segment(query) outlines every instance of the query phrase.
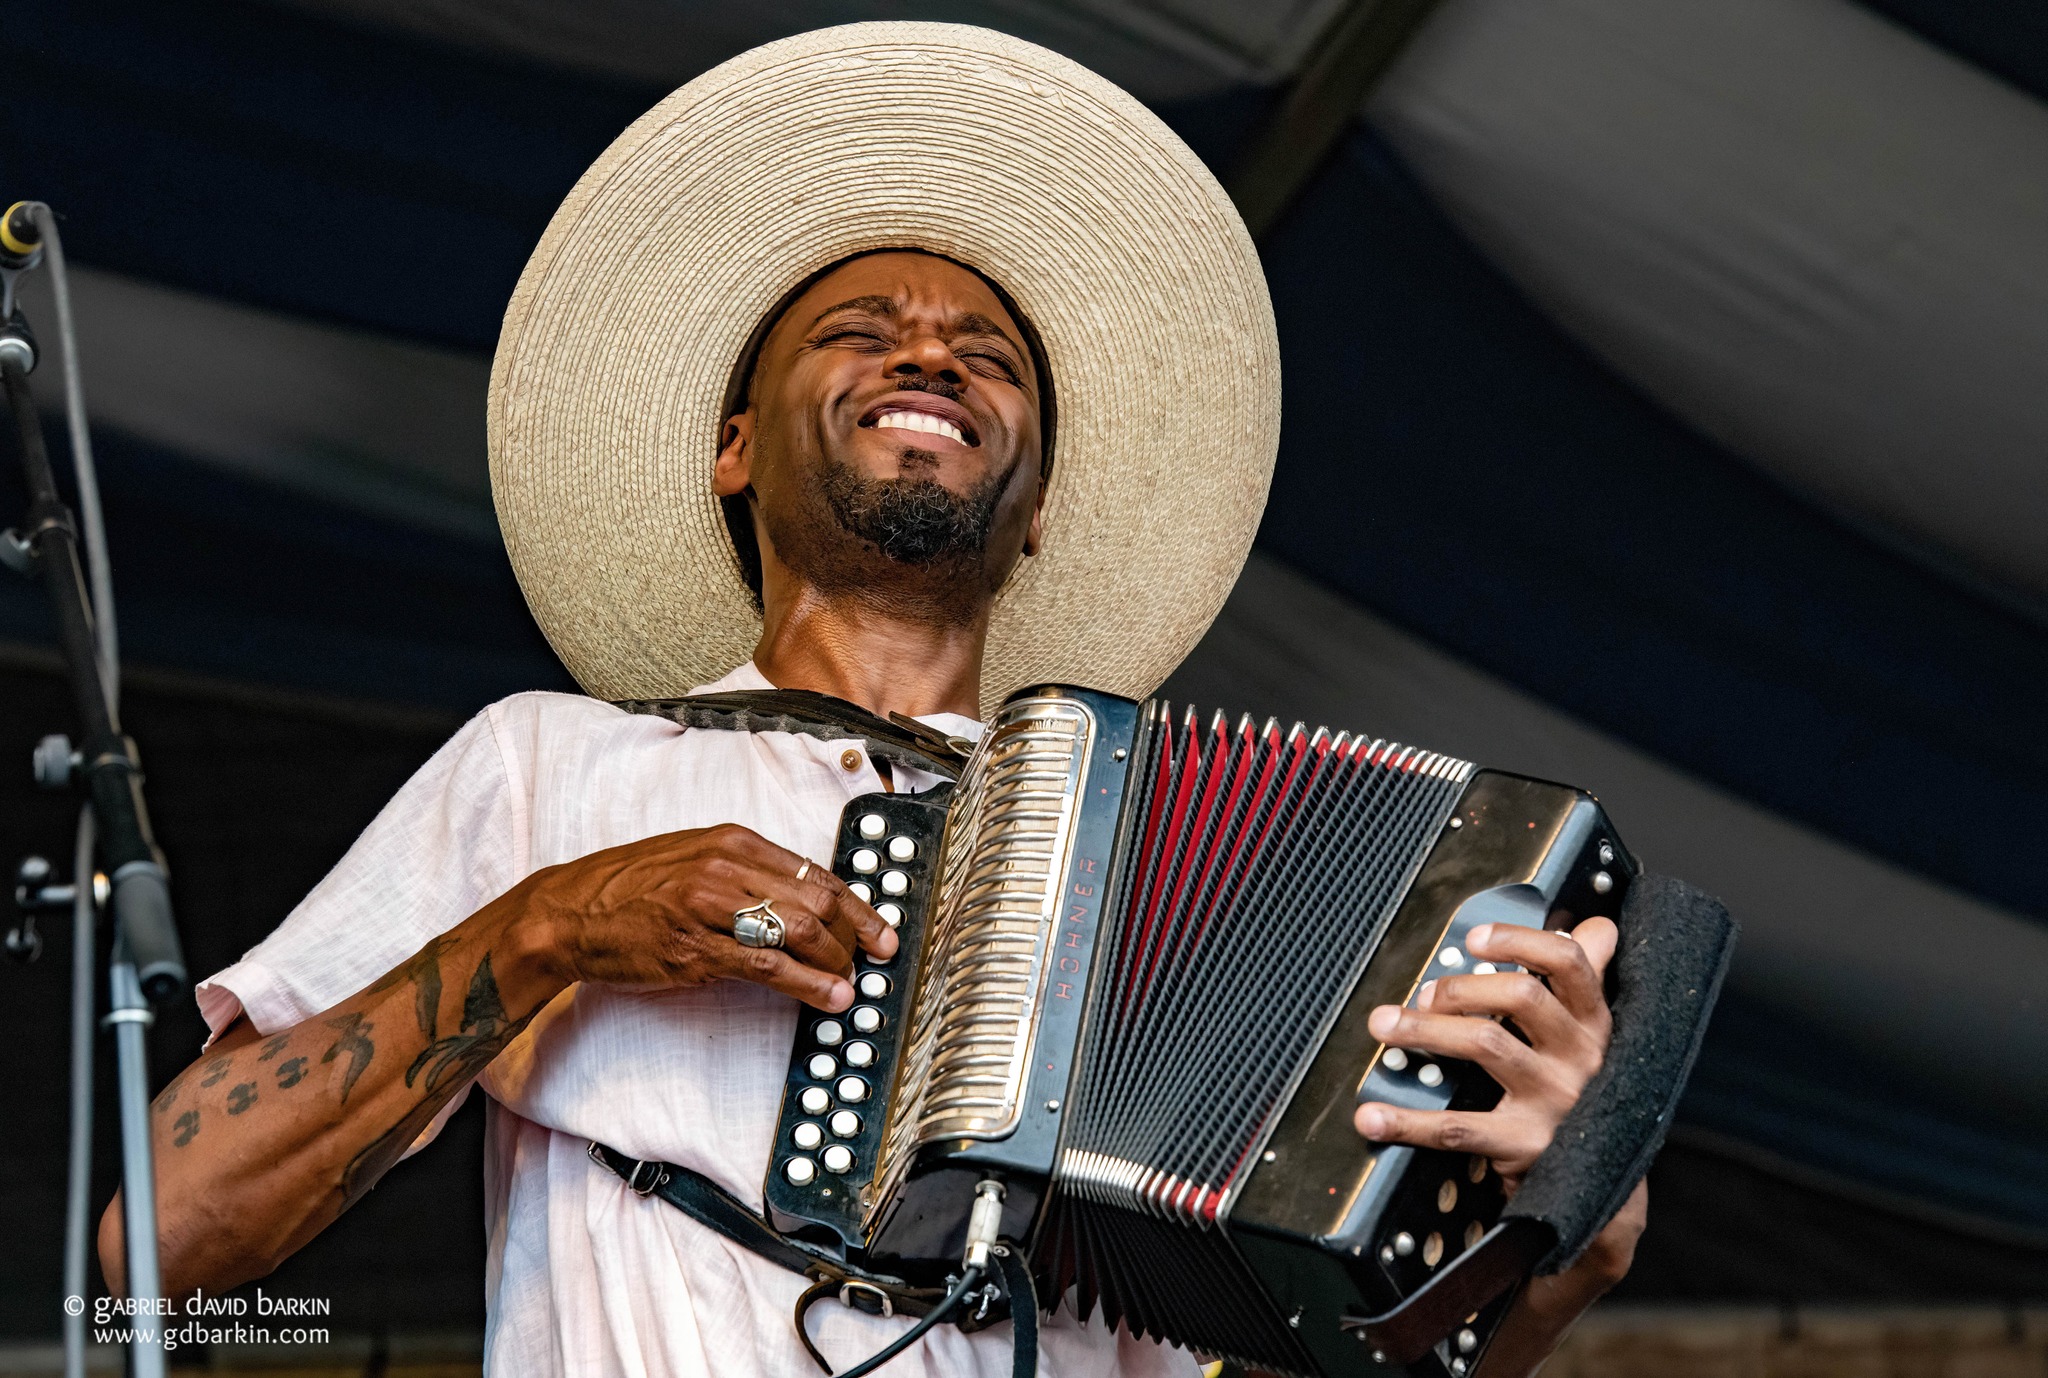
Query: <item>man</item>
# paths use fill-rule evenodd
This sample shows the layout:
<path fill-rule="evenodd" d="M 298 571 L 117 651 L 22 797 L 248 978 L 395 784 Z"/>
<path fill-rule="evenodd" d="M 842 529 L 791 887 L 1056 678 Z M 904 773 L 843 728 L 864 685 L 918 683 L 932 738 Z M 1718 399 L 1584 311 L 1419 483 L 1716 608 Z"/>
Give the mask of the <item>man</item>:
<path fill-rule="evenodd" d="M 700 78 L 633 127 L 571 194 L 514 296 L 492 386 L 494 482 L 515 565 L 543 627 L 584 684 L 608 698 L 677 691 L 744 626 L 752 656 L 704 689 L 804 688 L 973 737 L 992 678 L 1079 678 L 1142 694 L 1201 632 L 1244 552 L 1271 462 L 1276 376 L 1256 259 L 1213 183 L 1162 128 L 1106 83 L 1028 44 L 952 25 L 860 25 L 773 44 Z M 757 1206 L 798 1005 L 845 1010 L 855 949 L 890 956 L 896 935 L 825 868 L 842 805 L 858 794 L 934 783 L 849 745 L 791 733 L 702 732 L 572 695 L 522 695 L 490 707 L 437 753 L 278 932 L 199 991 L 216 1039 L 155 1103 L 165 1285 L 214 1291 L 264 1274 L 343 1213 L 481 1081 L 490 1097 L 487 1367 L 496 1374 L 794 1374 L 810 1366 L 787 1321 L 802 1280 L 624 1184 L 585 1153 L 591 1141 L 692 1168 Z M 1613 948 L 1612 926 L 1589 921 L 1579 939 L 1516 930 L 1472 937 L 1472 952 L 1548 975 L 1447 979 L 1419 1009 L 1374 1014 L 1387 1042 L 1477 1058 L 1509 1092 L 1493 1113 L 1431 1116 L 1363 1106 L 1362 1133 L 1492 1155 L 1510 1178 L 1527 1168 L 1599 1063 L 1607 1036 L 1598 973 Z M 1638 1199 L 1580 1265 L 1529 1290 L 1484 1371 L 1527 1373 L 1625 1264 L 1643 1215 Z M 1040 1337 L 1048 1374 L 1186 1373 L 1186 1357 L 1062 1313 Z M 1008 1335 L 938 1328 L 891 1371 L 989 1375 L 1009 1369 Z M 816 1312 L 817 1343 L 842 1366 L 883 1347 L 905 1322 L 834 1306 Z M 1135 544 L 1162 512 L 1179 586 L 1156 591 L 1124 573 L 1157 555 Z M 785 919 L 779 947 L 742 945 L 736 921 L 764 900 Z M 1166 279 L 1100 307 L 1140 259 Z M 120 1214 L 108 1210 L 100 1249 L 111 1277 L 120 1265 Z M 980 157 L 976 121 L 1004 130 L 1001 157 Z M 1469 1015 L 1512 1014 L 1526 1044 Z M 1075 204 L 1131 205 L 1127 214 L 1068 215 Z M 760 249 L 776 236 L 798 264 Z"/>

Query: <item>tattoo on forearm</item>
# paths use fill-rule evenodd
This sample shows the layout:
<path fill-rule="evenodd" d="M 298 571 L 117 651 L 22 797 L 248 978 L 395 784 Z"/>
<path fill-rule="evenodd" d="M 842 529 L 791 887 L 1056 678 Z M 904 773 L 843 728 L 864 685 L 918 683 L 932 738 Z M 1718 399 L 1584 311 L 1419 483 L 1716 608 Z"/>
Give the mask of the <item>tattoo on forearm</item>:
<path fill-rule="evenodd" d="M 257 1089 L 255 1083 L 240 1083 L 231 1088 L 226 1097 L 226 1107 L 229 1115 L 239 1115 L 252 1106 L 257 1099 Z"/>
<path fill-rule="evenodd" d="M 369 987 L 369 993 L 380 993 L 395 986 L 401 981 L 410 981 L 414 986 L 416 1019 L 422 1035 L 431 1040 L 437 1031 L 439 1007 L 443 986 L 440 964 L 441 954 L 457 944 L 455 939 L 443 935 L 432 940 L 411 958 Z"/>
<path fill-rule="evenodd" d="M 288 1089 L 295 1086 L 304 1078 L 308 1061 L 306 1057 L 295 1057 L 278 1065 L 275 1070 L 276 1084 L 279 1089 Z"/>
<path fill-rule="evenodd" d="M 176 1132 L 173 1142 L 175 1147 L 182 1148 L 191 1142 L 198 1132 L 200 1120 L 200 1112 L 195 1108 L 180 1115 L 174 1123 Z"/>
<path fill-rule="evenodd" d="M 326 1026 L 336 1030 L 340 1036 L 321 1058 L 323 1065 L 345 1055 L 350 1059 L 344 1073 L 340 1101 L 345 1103 L 351 1089 L 374 1056 L 375 1048 L 369 1036 L 375 1027 L 358 1011 L 324 1020 Z"/>
<path fill-rule="evenodd" d="M 404 1080 L 410 1088 L 425 1071 L 424 1087 L 431 1095 L 454 1078 L 457 1085 L 468 1080 L 489 1063 L 506 1041 L 507 1014 L 486 953 L 477 968 L 464 1001 L 462 1032 L 430 1042 L 409 1067 Z"/>
<path fill-rule="evenodd" d="M 432 1041 L 409 1066 L 405 1079 L 407 1086 L 422 1085 L 426 1095 L 398 1122 L 361 1150 L 343 1171 L 344 1210 L 372 1188 L 427 1127 L 447 1100 L 443 1093 L 460 1087 L 482 1070 L 523 1029 L 530 1015 L 515 1021 L 508 1017 L 487 954 L 476 969 L 464 1001 L 461 1032 Z"/>
<path fill-rule="evenodd" d="M 283 1033 L 272 1037 L 265 1042 L 258 1056 L 259 1061 L 269 1061 L 284 1049 L 289 1043 L 292 1036 L 288 1033 Z"/>
<path fill-rule="evenodd" d="M 206 1064 L 206 1074 L 199 1083 L 202 1088 L 212 1088 L 227 1077 L 232 1061 L 232 1055 L 224 1055 L 213 1059 Z"/>

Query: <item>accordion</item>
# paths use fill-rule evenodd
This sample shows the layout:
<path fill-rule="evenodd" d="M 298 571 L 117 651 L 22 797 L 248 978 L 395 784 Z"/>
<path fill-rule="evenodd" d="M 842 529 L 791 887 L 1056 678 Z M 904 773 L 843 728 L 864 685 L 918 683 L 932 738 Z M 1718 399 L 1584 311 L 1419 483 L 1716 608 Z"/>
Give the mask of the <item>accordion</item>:
<path fill-rule="evenodd" d="M 1488 968 L 1465 954 L 1465 934 L 1482 922 L 1566 929 L 1587 915 L 1615 915 L 1639 869 L 1589 794 L 1377 739 L 1184 714 L 1079 688 L 1045 687 L 1014 695 L 994 716 L 957 782 L 919 795 L 862 795 L 844 810 L 833 868 L 900 931 L 899 953 L 885 964 L 859 957 L 850 1011 L 801 1017 L 764 1192 L 771 1220 L 787 1234 L 909 1279 L 938 1279 L 957 1266 L 978 1182 L 1003 1183 L 1002 1233 L 1020 1244 L 1043 1297 L 1073 1296 L 1080 1312 L 1260 1369 L 1303 1375 L 1470 1372 L 1551 1233 L 1503 1216 L 1503 1184 L 1484 1159 L 1363 1140 L 1351 1112 L 1367 1098 L 1422 1109 L 1489 1108 L 1501 1092 L 1476 1065 L 1380 1046 L 1366 1028 L 1372 1007 L 1409 1002 L 1424 980 Z"/>

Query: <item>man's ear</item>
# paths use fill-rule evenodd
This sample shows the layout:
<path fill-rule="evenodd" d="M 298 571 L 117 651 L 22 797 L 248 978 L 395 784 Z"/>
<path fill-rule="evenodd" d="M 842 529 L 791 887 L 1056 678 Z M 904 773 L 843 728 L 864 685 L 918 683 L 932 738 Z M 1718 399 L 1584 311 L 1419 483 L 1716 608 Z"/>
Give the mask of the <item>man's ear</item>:
<path fill-rule="evenodd" d="M 1023 554 L 1028 557 L 1036 555 L 1043 546 L 1043 531 L 1042 527 L 1046 489 L 1046 483 L 1042 478 L 1039 482 L 1031 520 L 1026 533 L 1023 545 Z"/>
<path fill-rule="evenodd" d="M 743 494 L 751 484 L 751 444 L 755 418 L 750 408 L 727 419 L 721 433 L 721 447 L 714 467 L 714 492 L 722 498 Z"/>

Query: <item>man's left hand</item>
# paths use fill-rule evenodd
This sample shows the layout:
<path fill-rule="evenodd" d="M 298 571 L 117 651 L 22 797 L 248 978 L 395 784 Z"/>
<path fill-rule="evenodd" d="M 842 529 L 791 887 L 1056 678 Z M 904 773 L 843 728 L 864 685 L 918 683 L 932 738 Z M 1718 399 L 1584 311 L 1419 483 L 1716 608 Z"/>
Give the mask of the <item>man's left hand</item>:
<path fill-rule="evenodd" d="M 1368 1139 L 1482 1155 L 1491 1160 L 1512 1194 L 1603 1062 L 1612 1029 L 1603 989 L 1604 974 L 1616 948 L 1619 932 L 1609 919 L 1594 917 L 1565 934 L 1497 924 L 1474 927 L 1465 948 L 1475 960 L 1521 966 L 1524 971 L 1455 975 L 1424 984 L 1411 1008 L 1381 1005 L 1370 1015 L 1369 1028 L 1385 1045 L 1474 1061 L 1504 1089 L 1500 1102 L 1491 1111 L 1419 1111 L 1368 1101 L 1355 1112 L 1356 1129 Z M 1578 1264 L 1556 1277 L 1535 1279 L 1504 1321 L 1483 1365 L 1487 1375 L 1530 1373 L 1553 1350 L 1579 1314 L 1626 1272 L 1647 1219 L 1647 1192 L 1641 1183 Z M 1503 1026 L 1508 1019 L 1523 1038 Z"/>
<path fill-rule="evenodd" d="M 1466 949 L 1475 960 L 1523 966 L 1524 972 L 1455 975 L 1424 984 L 1412 1008 L 1380 1005 L 1370 1016 L 1368 1029 L 1386 1045 L 1473 1061 L 1504 1088 L 1500 1103 L 1489 1111 L 1419 1111 L 1368 1101 L 1355 1112 L 1356 1129 L 1367 1138 L 1481 1155 L 1490 1159 L 1512 1189 L 1550 1142 L 1558 1126 L 1603 1062 L 1612 1025 L 1601 982 L 1619 937 L 1614 923 L 1604 918 L 1588 918 L 1569 935 L 1495 923 L 1473 928 Z M 1527 1043 L 1496 1021 L 1510 1018 Z"/>

